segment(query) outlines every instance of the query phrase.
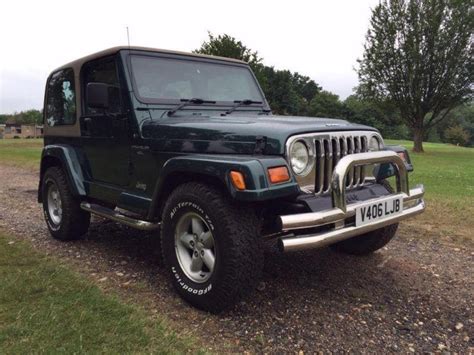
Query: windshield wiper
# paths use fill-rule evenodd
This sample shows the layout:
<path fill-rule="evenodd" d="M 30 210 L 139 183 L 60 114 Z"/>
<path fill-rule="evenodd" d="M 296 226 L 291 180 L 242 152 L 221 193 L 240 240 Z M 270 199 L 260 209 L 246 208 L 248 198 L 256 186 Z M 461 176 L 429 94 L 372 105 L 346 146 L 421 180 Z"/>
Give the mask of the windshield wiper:
<path fill-rule="evenodd" d="M 182 103 L 172 110 L 168 111 L 168 116 L 172 116 L 173 115 L 178 111 L 185 107 L 190 105 L 195 104 L 199 105 L 207 103 L 215 104 L 217 102 L 215 101 L 210 100 L 206 100 L 199 98 L 192 98 L 190 99 L 182 99 L 180 100 Z"/>
<path fill-rule="evenodd" d="M 264 102 L 260 101 L 254 101 L 249 99 L 245 99 L 243 100 L 236 100 L 234 101 L 235 105 L 225 112 L 224 115 L 230 114 L 231 113 L 237 109 L 237 108 L 246 105 L 257 104 L 261 104 Z"/>

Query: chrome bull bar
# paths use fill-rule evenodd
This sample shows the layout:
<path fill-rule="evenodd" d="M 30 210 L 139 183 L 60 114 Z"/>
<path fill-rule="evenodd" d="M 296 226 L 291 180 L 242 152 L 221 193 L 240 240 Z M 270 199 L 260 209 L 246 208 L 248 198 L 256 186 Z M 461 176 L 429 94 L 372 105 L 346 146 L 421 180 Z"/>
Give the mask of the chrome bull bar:
<path fill-rule="evenodd" d="M 394 151 L 380 151 L 347 155 L 339 161 L 334 170 L 331 183 L 333 208 L 325 211 L 280 216 L 280 221 L 283 232 L 289 232 L 293 230 L 312 228 L 334 223 L 335 227 L 329 230 L 315 234 L 302 236 L 282 237 L 279 241 L 280 248 L 284 251 L 293 251 L 323 247 L 395 223 L 423 212 L 425 208 L 423 199 L 424 187 L 419 185 L 409 191 L 407 171 L 403 161 Z M 353 204 L 347 205 L 345 180 L 348 173 L 353 167 L 357 166 L 381 163 L 391 163 L 395 168 L 397 194 L 403 197 L 404 211 L 398 215 L 371 222 L 362 226 L 344 226 L 344 220 L 354 216 L 357 208 L 368 203 L 377 202 L 378 198 Z"/>

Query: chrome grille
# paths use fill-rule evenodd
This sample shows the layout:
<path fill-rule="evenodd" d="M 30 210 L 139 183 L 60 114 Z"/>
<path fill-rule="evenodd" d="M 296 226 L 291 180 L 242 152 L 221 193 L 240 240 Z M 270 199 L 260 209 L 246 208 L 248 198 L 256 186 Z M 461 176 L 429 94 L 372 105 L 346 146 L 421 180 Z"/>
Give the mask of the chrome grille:
<path fill-rule="evenodd" d="M 295 136 L 290 138 L 287 144 L 287 157 L 289 154 L 289 148 L 292 143 L 297 140 L 303 140 L 306 144 L 309 150 L 311 158 L 314 160 L 314 167 L 307 176 L 297 176 L 297 180 L 303 190 L 307 192 L 311 192 L 317 195 L 327 193 L 331 190 L 331 179 L 334 168 L 341 158 L 350 154 L 360 153 L 368 151 L 369 140 L 374 134 L 383 143 L 382 137 L 378 133 L 369 131 L 355 131 L 351 132 L 335 132 L 320 134 L 312 134 Z M 363 185 L 366 180 L 367 174 L 367 168 L 364 166 L 356 166 L 350 170 L 346 178 L 346 188 L 350 189 Z"/>
<path fill-rule="evenodd" d="M 341 158 L 349 154 L 359 153 L 367 151 L 368 143 L 366 136 L 349 136 L 342 138 L 338 137 L 320 138 L 315 138 L 316 158 L 316 177 L 314 193 L 318 194 L 325 193 L 330 190 L 330 185 L 333 169 Z M 346 187 L 350 188 L 359 186 L 363 184 L 365 180 L 365 169 L 359 166 L 355 166 L 349 173 L 346 180 Z"/>

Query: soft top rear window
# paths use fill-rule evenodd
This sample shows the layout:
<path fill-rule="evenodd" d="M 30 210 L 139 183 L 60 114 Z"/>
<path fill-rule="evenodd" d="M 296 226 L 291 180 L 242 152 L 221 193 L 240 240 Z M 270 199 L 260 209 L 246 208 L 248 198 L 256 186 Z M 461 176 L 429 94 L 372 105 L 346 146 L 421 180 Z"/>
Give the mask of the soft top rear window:
<path fill-rule="evenodd" d="M 47 95 L 45 113 L 46 122 L 49 126 L 68 125 L 74 124 L 76 119 L 76 100 L 74 82 L 74 72 L 70 67 L 56 72 L 50 76 L 47 87 Z"/>

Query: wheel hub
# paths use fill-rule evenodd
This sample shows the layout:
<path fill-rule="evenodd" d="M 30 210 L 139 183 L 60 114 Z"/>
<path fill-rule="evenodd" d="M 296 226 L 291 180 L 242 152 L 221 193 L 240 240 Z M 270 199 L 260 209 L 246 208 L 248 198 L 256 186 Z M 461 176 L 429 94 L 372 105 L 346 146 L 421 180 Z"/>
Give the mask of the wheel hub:
<path fill-rule="evenodd" d="M 216 257 L 215 254 L 214 239 L 211 231 L 206 221 L 199 215 L 193 212 L 189 212 L 181 217 L 176 225 L 175 236 L 175 248 L 178 261 L 184 273 L 193 281 L 197 283 L 202 283 L 208 280 L 211 276 L 214 270 Z"/>
<path fill-rule="evenodd" d="M 61 198 L 58 187 L 55 183 L 51 182 L 49 185 L 47 192 L 48 214 L 54 224 L 59 225 L 62 219 L 62 203 Z"/>

